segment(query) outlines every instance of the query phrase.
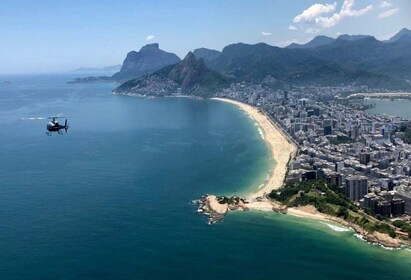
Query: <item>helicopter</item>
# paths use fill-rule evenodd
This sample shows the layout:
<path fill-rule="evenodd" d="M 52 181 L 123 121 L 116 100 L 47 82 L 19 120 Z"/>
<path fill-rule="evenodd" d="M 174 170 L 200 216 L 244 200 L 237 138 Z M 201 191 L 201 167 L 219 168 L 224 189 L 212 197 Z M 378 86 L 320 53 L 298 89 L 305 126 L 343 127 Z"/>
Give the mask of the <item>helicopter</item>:
<path fill-rule="evenodd" d="M 47 130 L 46 134 L 50 136 L 52 132 L 56 132 L 60 134 L 62 134 L 62 130 L 64 129 L 66 133 L 69 127 L 68 122 L 67 124 L 67 119 L 65 119 L 65 123 L 64 125 L 60 125 L 57 119 L 62 117 L 58 117 L 54 116 L 52 117 L 48 117 L 48 118 L 53 120 L 48 123 L 46 128 Z"/>
<path fill-rule="evenodd" d="M 51 121 L 47 123 L 46 129 L 47 129 L 46 135 L 51 136 L 53 132 L 57 132 L 59 134 L 63 134 L 62 130 L 65 129 L 63 130 L 67 133 L 68 127 L 69 129 L 69 125 L 66 118 L 65 121 L 64 125 L 59 124 L 58 119 L 61 118 L 65 118 L 60 115 L 47 117 L 38 117 L 22 118 L 22 120 L 36 120 L 51 119 Z"/>

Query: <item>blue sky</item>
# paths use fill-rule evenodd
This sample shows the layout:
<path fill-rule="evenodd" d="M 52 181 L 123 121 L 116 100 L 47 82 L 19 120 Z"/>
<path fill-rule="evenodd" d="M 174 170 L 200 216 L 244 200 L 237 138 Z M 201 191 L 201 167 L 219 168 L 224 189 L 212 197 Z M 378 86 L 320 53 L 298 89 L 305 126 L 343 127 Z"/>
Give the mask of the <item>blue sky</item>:
<path fill-rule="evenodd" d="M 304 43 L 320 34 L 335 37 L 339 34 L 369 34 L 385 40 L 404 27 L 411 29 L 411 0 L 399 0 L 374 1 L 366 0 L 223 0 L 186 1 L 182 0 L 151 1 L 123 0 L 75 0 L 65 1 L 41 0 L 2 0 L 0 12 L 0 74 L 19 73 L 56 72 L 69 71 L 79 67 L 99 67 L 120 64 L 129 50 L 138 50 L 147 43 L 158 42 L 163 50 L 173 52 L 182 57 L 189 51 L 199 47 L 204 47 L 220 50 L 225 46 L 232 43 L 241 42 L 252 44 L 262 42 L 277 46 L 284 46 L 292 42 Z"/>

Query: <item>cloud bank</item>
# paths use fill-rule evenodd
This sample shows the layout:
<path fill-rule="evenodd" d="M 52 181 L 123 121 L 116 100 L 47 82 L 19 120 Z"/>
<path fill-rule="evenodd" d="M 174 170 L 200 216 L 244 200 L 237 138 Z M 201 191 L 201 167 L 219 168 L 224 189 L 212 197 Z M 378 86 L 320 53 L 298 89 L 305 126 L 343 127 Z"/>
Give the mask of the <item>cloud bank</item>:
<path fill-rule="evenodd" d="M 378 19 L 379 17 L 380 19 L 389 17 L 399 12 L 399 9 L 397 8 L 393 8 L 395 9 L 391 9 L 381 13 L 378 15 Z"/>
<path fill-rule="evenodd" d="M 339 12 L 336 12 L 330 16 L 326 16 L 324 15 L 335 11 L 337 6 L 336 1 L 332 4 L 315 4 L 311 6 L 293 19 L 293 23 L 314 23 L 319 26 L 323 28 L 329 28 L 335 26 L 345 18 L 352 17 L 358 17 L 363 15 L 369 12 L 373 7 L 373 5 L 370 5 L 364 8 L 355 10 L 353 7 L 356 0 L 344 0 L 341 8 Z"/>

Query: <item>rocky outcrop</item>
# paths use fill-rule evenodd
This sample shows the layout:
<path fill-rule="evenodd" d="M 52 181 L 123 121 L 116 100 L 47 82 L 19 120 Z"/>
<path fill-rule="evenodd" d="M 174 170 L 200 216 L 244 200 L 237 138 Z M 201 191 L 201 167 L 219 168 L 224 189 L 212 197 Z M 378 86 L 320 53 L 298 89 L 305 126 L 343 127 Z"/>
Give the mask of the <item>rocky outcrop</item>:
<path fill-rule="evenodd" d="M 209 69 L 205 64 L 203 59 L 197 59 L 191 51 L 186 56 L 183 61 L 174 65 L 168 66 L 152 74 L 139 79 L 131 80 L 121 85 L 112 92 L 116 94 L 162 96 L 173 95 L 191 95 L 203 97 L 208 97 L 213 95 L 216 91 L 229 86 L 232 80 L 216 72 Z"/>
<path fill-rule="evenodd" d="M 150 74 L 166 66 L 174 64 L 180 62 L 180 58 L 176 55 L 172 53 L 165 52 L 159 48 L 159 44 L 155 43 L 153 44 L 149 44 L 141 48 L 139 52 L 133 51 L 129 52 L 126 57 L 123 63 L 121 70 L 117 73 L 112 76 L 113 79 L 117 81 L 124 81 L 141 77 L 145 75 Z"/>
<path fill-rule="evenodd" d="M 203 59 L 197 60 L 193 53 L 189 52 L 181 63 L 180 63 L 173 68 L 168 75 L 168 79 L 169 78 L 175 81 L 180 84 L 183 89 L 187 89 L 192 87 L 202 79 L 206 75 L 209 70 L 206 66 Z"/>

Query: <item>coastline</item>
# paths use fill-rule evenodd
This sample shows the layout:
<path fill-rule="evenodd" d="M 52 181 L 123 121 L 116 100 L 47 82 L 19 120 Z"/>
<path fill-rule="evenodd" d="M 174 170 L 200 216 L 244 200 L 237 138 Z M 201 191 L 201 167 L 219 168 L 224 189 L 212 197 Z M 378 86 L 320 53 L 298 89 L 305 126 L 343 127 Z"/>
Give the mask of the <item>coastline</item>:
<path fill-rule="evenodd" d="M 273 190 L 281 188 L 283 184 L 287 171 L 290 158 L 296 154 L 297 150 L 297 146 L 286 137 L 281 130 L 275 127 L 267 116 L 256 108 L 244 103 L 243 103 L 229 99 L 221 98 L 211 98 L 211 100 L 216 100 L 232 104 L 240 108 L 258 124 L 262 132 L 264 141 L 267 143 L 270 149 L 271 155 L 275 162 L 274 166 L 271 168 L 269 177 L 261 187 L 256 186 L 256 191 L 253 192 L 246 196 L 246 199 L 252 201 L 267 195 Z"/>
<path fill-rule="evenodd" d="M 290 159 L 296 154 L 298 149 L 296 144 L 289 139 L 281 129 L 277 128 L 265 114 L 256 108 L 240 102 L 223 98 L 211 98 L 211 99 L 232 104 L 238 107 L 251 117 L 258 124 L 262 131 L 264 141 L 269 145 L 272 157 L 276 161 L 273 167 L 270 171 L 270 176 L 265 182 L 262 187 L 257 186 L 255 191 L 245 197 L 246 201 L 245 210 L 268 211 L 274 211 L 288 214 L 296 217 L 316 220 L 324 222 L 328 221 L 336 223 L 344 227 L 353 229 L 362 240 L 375 244 L 381 245 L 385 247 L 398 248 L 404 245 L 400 240 L 392 238 L 387 234 L 376 232 L 370 233 L 361 227 L 337 217 L 332 216 L 319 212 L 315 207 L 311 205 L 296 207 L 287 207 L 277 202 L 269 200 L 266 196 L 272 191 L 282 187 L 285 179 Z"/>

